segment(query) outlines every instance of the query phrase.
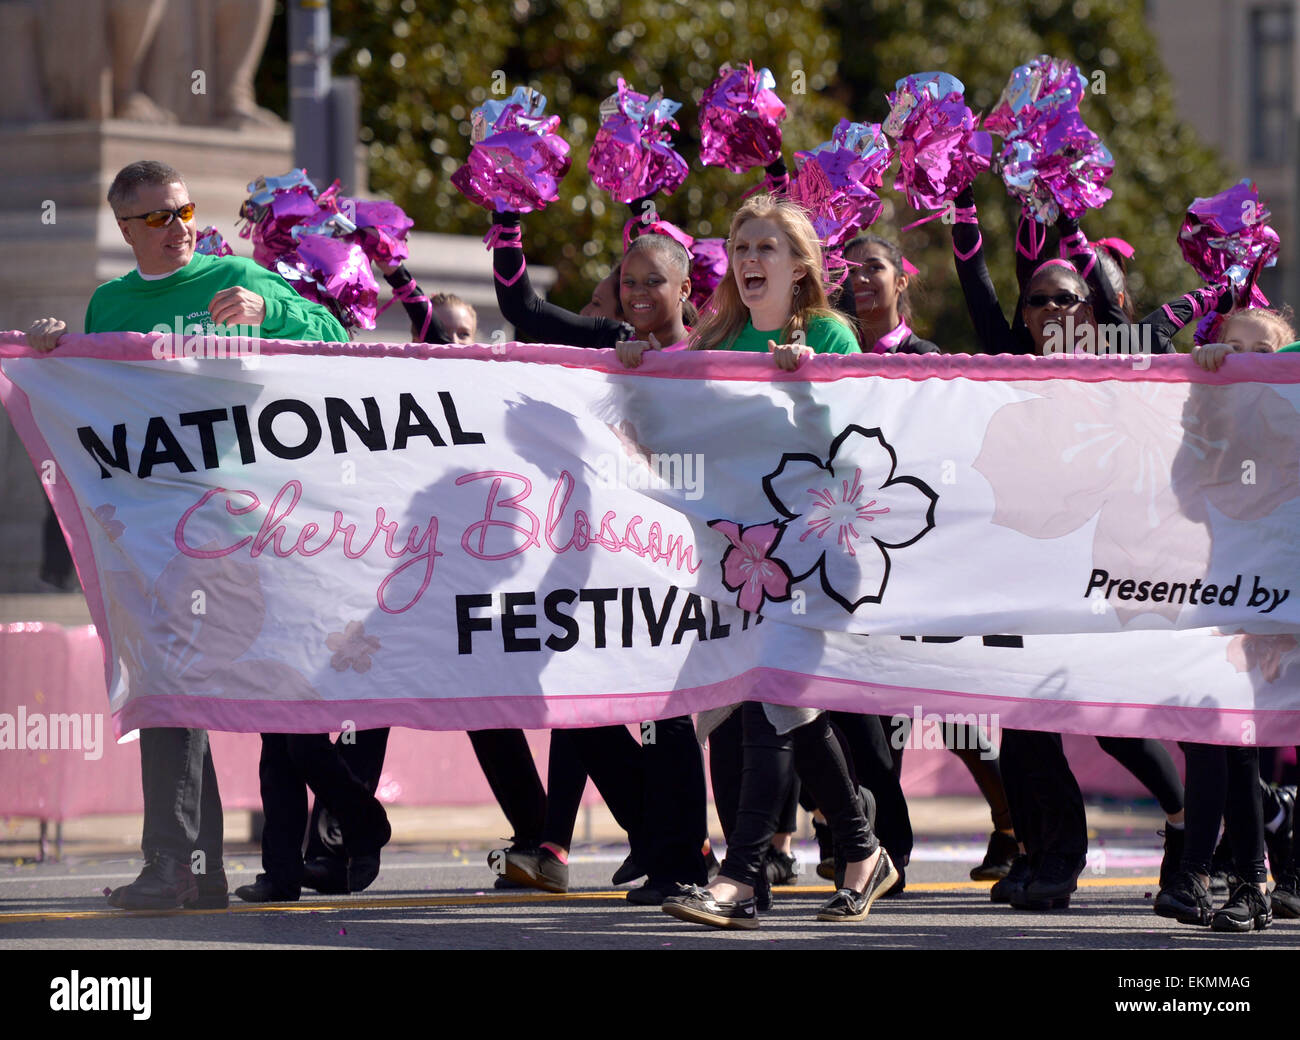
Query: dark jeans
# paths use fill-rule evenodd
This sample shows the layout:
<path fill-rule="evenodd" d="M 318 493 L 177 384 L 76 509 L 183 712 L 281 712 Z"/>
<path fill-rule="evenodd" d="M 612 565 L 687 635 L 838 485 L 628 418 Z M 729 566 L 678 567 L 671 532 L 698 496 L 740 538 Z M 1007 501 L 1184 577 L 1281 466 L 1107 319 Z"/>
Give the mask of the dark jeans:
<path fill-rule="evenodd" d="M 142 850 L 146 858 L 158 852 L 189 863 L 195 849 L 203 852 L 208 872 L 222 865 L 224 820 L 218 784 L 206 731 L 201 729 L 145 728 L 140 731 L 141 774 L 144 799 Z"/>
<path fill-rule="evenodd" d="M 1258 752 L 1257 748 L 1183 743 L 1182 747 L 1186 760 L 1186 803 L 1185 840 L 1181 869 L 1208 876 L 1220 825 L 1226 815 L 1227 836 L 1236 871 L 1243 881 L 1266 882 L 1263 808 L 1260 796 Z"/>
<path fill-rule="evenodd" d="M 347 855 L 376 854 L 389 837 L 387 817 L 382 805 L 350 769 L 327 734 L 263 734 L 259 773 L 265 822 L 262 843 L 262 867 L 274 884 L 292 887 L 301 886 L 303 870 L 303 840 L 308 820 L 307 786 L 340 822 Z"/>
<path fill-rule="evenodd" d="M 1007 729 L 1003 731 L 1000 753 L 1001 772 L 1017 837 L 1024 845 L 1034 867 L 1045 855 L 1054 854 L 1072 862 L 1085 857 L 1087 850 L 1086 814 L 1081 792 L 1063 751 L 1060 734 Z"/>
<path fill-rule="evenodd" d="M 838 739 L 833 734 L 827 713 L 785 735 L 778 735 L 758 702 L 746 702 L 741 706 L 742 748 L 741 778 L 735 824 L 719 875 L 750 886 L 756 885 L 795 771 L 831 826 L 837 856 L 850 863 L 868 859 L 880 845 L 867 822 Z"/>

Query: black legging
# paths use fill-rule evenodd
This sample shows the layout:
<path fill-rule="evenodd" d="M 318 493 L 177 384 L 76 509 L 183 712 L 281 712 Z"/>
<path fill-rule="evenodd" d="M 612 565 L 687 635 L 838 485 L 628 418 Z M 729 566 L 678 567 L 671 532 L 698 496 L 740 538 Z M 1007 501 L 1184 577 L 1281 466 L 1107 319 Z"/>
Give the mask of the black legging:
<path fill-rule="evenodd" d="M 1100 747 L 1129 771 L 1151 792 L 1167 815 L 1174 815 L 1184 809 L 1184 792 L 1173 760 L 1166 748 L 1154 739 L 1099 737 L 1095 738 Z"/>
<path fill-rule="evenodd" d="M 1263 809 L 1259 791 L 1258 748 L 1188 743 L 1181 743 L 1186 760 L 1186 805 L 1185 840 L 1181 870 L 1208 876 L 1211 872 L 1211 862 L 1221 823 L 1226 815 L 1227 836 L 1237 874 L 1244 882 L 1266 882 Z"/>
<path fill-rule="evenodd" d="M 709 763 L 715 806 L 725 842 L 730 845 L 735 828 L 740 799 L 740 790 L 743 762 L 743 740 L 742 711 L 738 708 L 710 733 L 708 739 L 710 752 Z M 797 828 L 802 786 L 797 775 L 791 775 L 787 795 L 775 823 L 775 833 L 793 833 Z"/>
<path fill-rule="evenodd" d="M 880 846 L 865 817 L 840 744 L 831 730 L 829 715 L 824 712 L 811 722 L 784 735 L 777 734 L 759 703 L 747 702 L 741 706 L 743 764 L 736 822 L 719 875 L 755 888 L 795 769 L 826 817 L 833 834 L 837 858 L 849 863 L 867 860 Z"/>
<path fill-rule="evenodd" d="M 643 831 L 645 778 L 640 746 L 623 725 L 580 729 L 555 729 L 551 731 L 548 770 L 548 795 L 540 840 L 569 850 L 587 775 L 591 778 L 616 821 L 628 835 L 634 859 L 644 854 L 640 846 Z"/>

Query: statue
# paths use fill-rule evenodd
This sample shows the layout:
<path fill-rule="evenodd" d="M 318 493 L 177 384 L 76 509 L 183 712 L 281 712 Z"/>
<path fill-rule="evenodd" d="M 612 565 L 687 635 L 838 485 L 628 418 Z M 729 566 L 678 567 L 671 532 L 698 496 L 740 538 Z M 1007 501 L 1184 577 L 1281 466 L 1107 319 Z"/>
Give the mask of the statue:
<path fill-rule="evenodd" d="M 118 119 L 159 124 L 218 125 L 233 128 L 284 125 L 273 113 L 255 104 L 253 78 L 269 32 L 275 0 L 0 0 L 0 39 L 6 40 L 7 61 L 0 69 L 0 122 Z"/>

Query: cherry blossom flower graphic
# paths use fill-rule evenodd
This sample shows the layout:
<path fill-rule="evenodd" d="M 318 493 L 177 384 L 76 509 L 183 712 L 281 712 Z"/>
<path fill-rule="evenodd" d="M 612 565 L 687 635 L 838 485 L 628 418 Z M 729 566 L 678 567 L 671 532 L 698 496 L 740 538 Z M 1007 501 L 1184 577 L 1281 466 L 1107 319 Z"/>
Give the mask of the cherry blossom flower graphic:
<path fill-rule="evenodd" d="M 739 593 L 737 604 L 741 609 L 758 613 L 766 599 L 781 601 L 790 598 L 790 574 L 785 565 L 769 556 L 770 550 L 780 534 L 780 525 L 774 522 L 743 528 L 731 521 L 715 520 L 709 524 L 726 536 L 731 544 L 722 557 L 723 583 L 728 590 Z"/>
<path fill-rule="evenodd" d="M 1273 683 L 1279 678 L 1283 670 L 1283 658 L 1300 645 L 1295 636 L 1287 633 L 1267 635 L 1250 634 L 1239 631 L 1229 642 L 1225 652 L 1226 658 L 1240 673 L 1257 670 L 1266 682 Z"/>
<path fill-rule="evenodd" d="M 380 640 L 373 636 L 367 636 L 364 631 L 364 624 L 359 621 L 349 621 L 342 633 L 331 633 L 326 640 L 326 647 L 334 652 L 329 664 L 337 671 L 346 671 L 349 667 L 357 673 L 366 673 L 372 666 L 370 655 L 378 651 L 381 646 Z"/>
<path fill-rule="evenodd" d="M 775 522 L 743 528 L 728 520 L 710 523 L 733 542 L 722 559 L 724 584 L 747 601 L 790 598 L 789 587 L 817 574 L 824 593 L 851 613 L 866 602 L 881 602 L 892 566 L 889 550 L 911 546 L 933 528 L 937 494 L 916 477 L 896 475 L 897 457 L 878 429 L 849 424 L 831 443 L 827 460 L 807 453 L 783 454 L 776 470 L 762 478 L 767 499 L 782 517 Z"/>
<path fill-rule="evenodd" d="M 110 542 L 115 542 L 125 531 L 125 524 L 115 518 L 116 508 L 111 504 L 103 504 L 93 510 L 92 515 L 97 520 L 104 530 Z"/>
<path fill-rule="evenodd" d="M 1059 539 L 1095 520 L 1092 566 L 1129 579 L 1178 582 L 1206 578 L 1213 549 L 1209 507 L 1236 520 L 1257 520 L 1300 493 L 1300 417 L 1290 403 L 1268 385 L 1251 383 L 1211 386 L 1173 382 L 1061 382 L 1011 384 L 1035 397 L 1002 407 L 992 416 L 974 468 L 988 479 L 996 497 L 993 522 L 1038 539 Z M 1177 619 L 1183 604 L 1114 602 L 1121 624 L 1146 611 Z"/>
<path fill-rule="evenodd" d="M 114 651 L 124 665 L 133 694 L 186 693 L 268 700 L 320 699 L 320 694 L 299 671 L 276 660 L 246 657 L 261 633 L 267 615 L 257 566 L 227 557 L 205 559 L 179 554 L 172 557 L 152 584 L 137 570 L 105 571 L 105 598 Z M 214 550 L 215 542 L 201 548 Z"/>

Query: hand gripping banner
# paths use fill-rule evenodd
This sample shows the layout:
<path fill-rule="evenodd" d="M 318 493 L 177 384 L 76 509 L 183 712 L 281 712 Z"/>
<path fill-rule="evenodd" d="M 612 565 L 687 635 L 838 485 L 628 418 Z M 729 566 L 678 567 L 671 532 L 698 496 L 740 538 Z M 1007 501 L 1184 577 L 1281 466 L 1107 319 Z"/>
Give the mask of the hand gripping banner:
<path fill-rule="evenodd" d="M 101 638 L 118 727 L 192 725 L 240 731 L 317 731 L 390 725 L 441 729 L 629 723 L 753 699 L 929 718 L 932 713 L 997 716 L 1002 726 L 1259 744 L 1300 742 L 1300 362 L 1288 356 L 1239 356 L 1214 375 L 1181 358 L 819 356 L 785 375 L 766 356 L 721 352 L 650 354 L 640 369 L 624 370 L 611 352 L 516 344 L 458 347 L 250 342 L 228 358 L 210 341 L 135 334 L 68 336 L 51 356 L 35 356 L 17 333 L 0 335 L 0 395 L 59 512 Z"/>

